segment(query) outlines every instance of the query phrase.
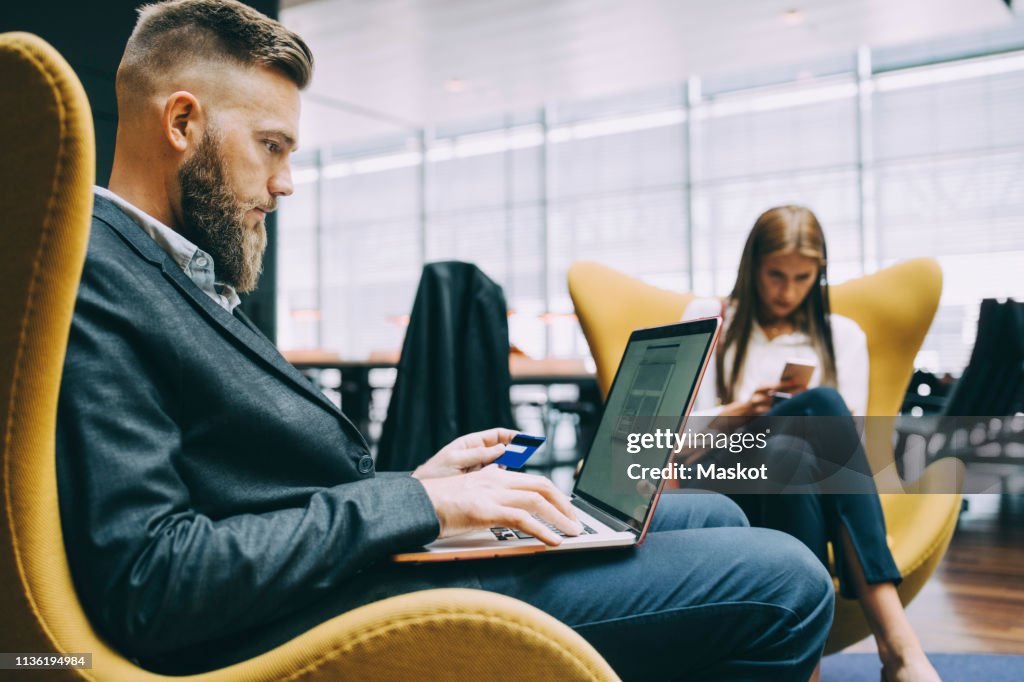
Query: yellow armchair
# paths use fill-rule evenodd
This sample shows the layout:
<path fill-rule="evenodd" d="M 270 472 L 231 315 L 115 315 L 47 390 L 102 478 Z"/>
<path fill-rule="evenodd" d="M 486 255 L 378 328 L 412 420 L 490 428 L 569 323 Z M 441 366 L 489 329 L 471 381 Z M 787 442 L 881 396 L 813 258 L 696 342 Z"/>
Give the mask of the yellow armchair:
<path fill-rule="evenodd" d="M 73 71 L 54 49 L 38 38 L 24 33 L 0 33 L 0 92 L 9 93 L 0 114 L 0 126 L 5 136 L 5 157 L 0 169 L 0 203 L 5 211 L 0 236 L 0 279 L 5 293 L 0 299 L 0 470 L 4 520 L 0 527 L 0 651 L 31 653 L 92 653 L 92 669 L 39 672 L 44 679 L 143 680 L 351 680 L 432 678 L 439 679 L 531 679 L 615 680 L 616 676 L 594 649 L 570 628 L 534 608 L 505 596 L 472 590 L 430 590 L 389 599 L 345 613 L 260 656 L 214 672 L 186 678 L 161 677 L 147 672 L 109 647 L 93 630 L 77 599 L 65 555 L 58 507 L 55 468 L 55 432 L 57 399 L 66 344 L 88 238 L 94 171 L 93 129 L 87 99 Z M 509 651 L 515 651 L 515 666 L 508 665 Z M 32 680 L 30 671 L 18 677 Z"/>
<path fill-rule="evenodd" d="M 893 423 L 913 371 L 913 362 L 935 314 L 941 290 L 941 271 L 933 259 L 913 259 L 831 288 L 831 309 L 858 322 L 867 336 L 870 364 L 868 414 L 873 416 L 865 426 L 865 444 L 881 496 L 891 550 L 904 579 L 898 590 L 904 605 L 910 602 L 934 571 L 949 544 L 959 513 L 961 498 L 956 492 L 963 477 L 963 465 L 956 459 L 943 459 L 932 464 L 917 481 L 905 485 L 896 472 L 892 443 Z M 576 262 L 568 272 L 568 285 L 577 315 L 595 361 L 601 393 L 606 396 L 632 329 L 678 322 L 694 294 L 664 290 L 595 262 Z M 836 652 L 871 633 L 857 602 L 838 597 L 832 631 L 825 652 Z"/>

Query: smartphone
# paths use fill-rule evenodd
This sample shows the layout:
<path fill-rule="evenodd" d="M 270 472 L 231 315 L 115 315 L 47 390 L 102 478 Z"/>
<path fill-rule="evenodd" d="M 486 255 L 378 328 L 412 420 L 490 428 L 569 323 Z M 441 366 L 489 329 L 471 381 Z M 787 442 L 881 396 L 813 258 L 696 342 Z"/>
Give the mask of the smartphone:
<path fill-rule="evenodd" d="M 817 367 L 817 363 L 812 360 L 802 359 L 789 359 L 783 370 L 779 383 L 791 390 L 805 390 L 808 386 L 814 372 Z"/>
<path fill-rule="evenodd" d="M 514 469 L 522 468 L 530 457 L 542 446 L 546 439 L 545 437 L 529 435 L 520 433 L 516 435 L 506 447 L 505 453 L 495 460 L 495 463 Z"/>

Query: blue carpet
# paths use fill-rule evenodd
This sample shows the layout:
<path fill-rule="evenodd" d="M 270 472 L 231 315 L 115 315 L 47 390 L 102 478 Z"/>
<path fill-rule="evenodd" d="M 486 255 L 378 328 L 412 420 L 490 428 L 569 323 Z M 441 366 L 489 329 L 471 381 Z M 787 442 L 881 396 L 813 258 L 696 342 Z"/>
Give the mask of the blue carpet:
<path fill-rule="evenodd" d="M 929 658 L 944 682 L 1024 682 L 1024 656 L 991 655 L 983 654 L 929 654 Z M 880 664 L 876 654 L 838 654 L 826 657 L 822 664 L 822 682 L 878 682 L 880 678 Z"/>

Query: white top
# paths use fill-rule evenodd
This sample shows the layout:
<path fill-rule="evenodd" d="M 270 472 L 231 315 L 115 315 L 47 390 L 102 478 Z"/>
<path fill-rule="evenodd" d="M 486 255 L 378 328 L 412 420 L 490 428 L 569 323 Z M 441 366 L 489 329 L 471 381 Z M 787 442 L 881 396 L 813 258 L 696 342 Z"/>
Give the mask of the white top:
<path fill-rule="evenodd" d="M 801 331 L 781 335 L 769 340 L 755 318 L 747 350 L 747 359 L 743 366 L 734 394 L 736 400 L 748 400 L 757 388 L 779 383 L 785 364 L 791 359 L 809 360 L 818 364 L 807 386 L 812 387 L 820 386 L 822 362 L 813 347 L 809 336 Z M 837 375 L 837 388 L 853 415 L 865 415 L 867 406 L 869 369 L 866 336 L 855 321 L 832 313 L 831 320 Z M 714 358 L 709 365 L 700 387 L 692 415 L 717 415 L 722 409 L 716 394 L 716 366 Z M 715 298 L 697 298 L 689 304 L 684 312 L 683 320 L 722 315 L 722 302 Z M 735 350 L 733 346 L 727 353 L 724 365 L 727 371 L 731 371 Z M 725 331 L 731 321 L 732 309 L 726 312 L 720 339 L 724 339 Z"/>

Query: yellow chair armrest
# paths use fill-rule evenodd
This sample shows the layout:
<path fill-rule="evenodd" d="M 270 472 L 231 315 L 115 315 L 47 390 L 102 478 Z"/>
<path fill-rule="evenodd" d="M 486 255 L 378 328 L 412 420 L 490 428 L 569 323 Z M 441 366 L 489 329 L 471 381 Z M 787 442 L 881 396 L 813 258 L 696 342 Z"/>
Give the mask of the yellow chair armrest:
<path fill-rule="evenodd" d="M 937 556 L 941 557 L 949 543 L 959 514 L 962 497 L 957 491 L 961 490 L 964 473 L 964 464 L 955 458 L 944 458 L 931 464 L 917 481 L 905 486 L 905 494 L 882 495 L 881 500 L 889 534 L 892 539 L 891 548 L 895 560 L 904 576 L 913 573 Z"/>
<path fill-rule="evenodd" d="M 418 679 L 426 674 L 439 679 L 500 679 L 618 680 L 617 676 L 603 659 L 580 635 L 544 612 L 512 598 L 488 592 L 464 589 L 435 589 L 390 598 L 342 614 L 263 655 L 216 672 L 185 679 L 206 680 L 383 680 Z"/>

